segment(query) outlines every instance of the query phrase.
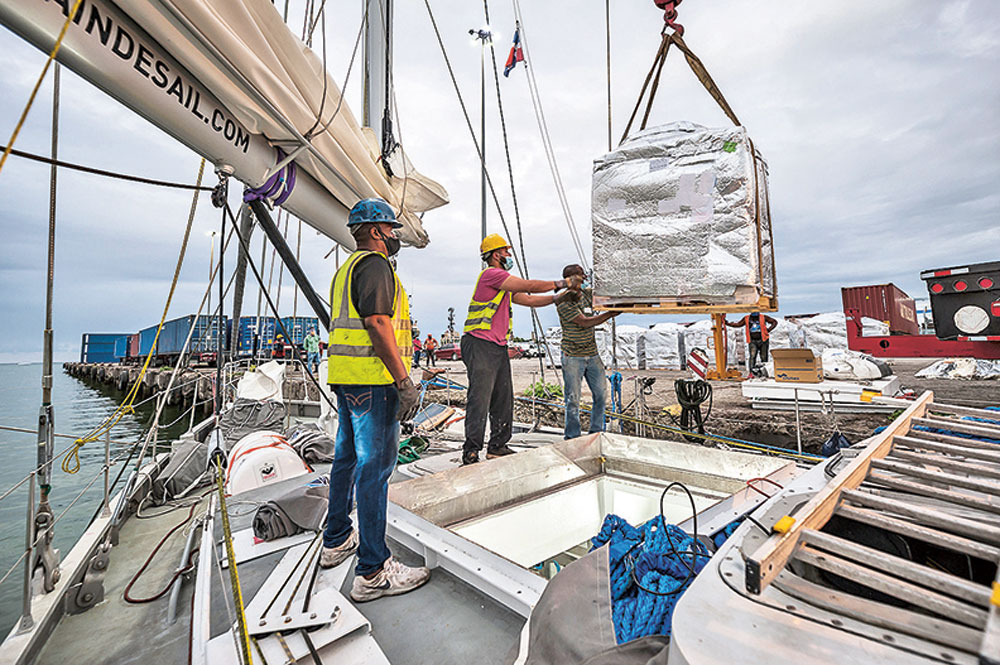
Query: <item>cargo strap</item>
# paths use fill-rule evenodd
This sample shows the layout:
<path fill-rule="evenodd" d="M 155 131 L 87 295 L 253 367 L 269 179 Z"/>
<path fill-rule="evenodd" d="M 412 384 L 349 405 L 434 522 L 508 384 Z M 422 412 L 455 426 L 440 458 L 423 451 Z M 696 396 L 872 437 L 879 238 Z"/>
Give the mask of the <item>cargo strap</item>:
<path fill-rule="evenodd" d="M 683 27 L 673 24 L 671 19 L 666 22 L 663 33 L 663 37 L 657 51 L 652 65 L 644 81 L 637 101 L 621 139 L 620 144 L 627 138 L 648 89 L 649 93 L 640 127 L 640 130 L 645 130 L 654 99 L 659 86 L 660 76 L 671 45 L 674 44 L 683 53 L 688 64 L 694 74 L 730 120 L 737 126 L 742 125 L 702 62 L 685 43 L 682 37 Z M 676 32 L 668 33 L 666 27 L 673 27 Z M 673 16 L 676 18 L 676 9 Z"/>

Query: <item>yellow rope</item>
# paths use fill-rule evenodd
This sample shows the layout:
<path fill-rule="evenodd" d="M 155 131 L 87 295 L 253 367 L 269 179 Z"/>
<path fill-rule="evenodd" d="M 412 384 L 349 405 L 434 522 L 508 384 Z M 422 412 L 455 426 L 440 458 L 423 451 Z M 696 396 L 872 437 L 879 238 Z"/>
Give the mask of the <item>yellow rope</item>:
<path fill-rule="evenodd" d="M 42 83 L 61 46 L 64 37 L 78 10 L 82 4 L 83 0 L 76 0 L 63 26 L 33 89 L 11 136 L 0 160 L 0 172 L 24 124 Z"/>
<path fill-rule="evenodd" d="M 103 422 L 91 431 L 76 440 L 72 449 L 63 458 L 61 465 L 63 471 L 70 474 L 77 473 L 80 469 L 79 451 L 87 443 L 98 439 L 117 425 L 126 414 L 134 412 L 134 404 L 145 374 L 154 356 L 158 340 L 167 316 L 181 271 L 196 211 L 200 190 L 194 190 L 188 220 L 168 295 L 155 336 L 138 377 L 129 389 L 120 406 Z M 205 158 L 200 161 L 196 184 L 200 186 L 204 174 Z"/>
<path fill-rule="evenodd" d="M 220 506 L 224 535 L 224 542 L 229 565 L 230 578 L 234 603 L 237 612 L 238 626 L 240 637 L 240 644 L 243 652 L 244 664 L 252 665 L 252 659 L 250 647 L 250 639 L 247 627 L 244 603 L 239 579 L 232 538 L 232 533 L 227 510 L 226 497 L 223 479 L 224 475 L 222 463 L 217 461 L 216 482 L 220 500 Z"/>

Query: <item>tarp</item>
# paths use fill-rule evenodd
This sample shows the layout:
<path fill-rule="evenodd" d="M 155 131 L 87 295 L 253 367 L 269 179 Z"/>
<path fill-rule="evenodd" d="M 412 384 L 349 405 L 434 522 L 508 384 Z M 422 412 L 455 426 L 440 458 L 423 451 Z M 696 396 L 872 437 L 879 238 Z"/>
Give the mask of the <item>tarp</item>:
<path fill-rule="evenodd" d="M 1000 360 L 987 360 L 971 358 L 950 358 L 937 361 L 926 367 L 915 374 L 915 378 L 930 379 L 1000 379 Z"/>
<path fill-rule="evenodd" d="M 417 173 L 403 156 L 394 156 L 392 165 L 397 174 L 406 173 L 407 177 L 388 177 L 377 161 L 381 155 L 370 131 L 362 129 L 346 101 L 341 102 L 340 88 L 331 76 L 334 65 L 339 76 L 346 70 L 345 63 L 328 61 L 325 74 L 322 60 L 288 29 L 275 5 L 268 0 L 208 3 L 201 0 L 116 0 L 117 4 L 161 44 L 179 45 L 171 52 L 191 74 L 211 90 L 243 126 L 291 152 L 299 142 L 279 119 L 286 118 L 303 136 L 317 126 L 310 141 L 337 171 L 332 172 L 307 150 L 295 159 L 348 209 L 361 198 L 381 196 L 400 211 L 402 241 L 418 246 L 426 245 L 428 238 L 416 214 L 446 204 L 449 196 L 441 185 Z M 270 103 L 271 109 L 257 100 L 254 89 Z M 245 80 L 231 72 L 236 69 Z"/>

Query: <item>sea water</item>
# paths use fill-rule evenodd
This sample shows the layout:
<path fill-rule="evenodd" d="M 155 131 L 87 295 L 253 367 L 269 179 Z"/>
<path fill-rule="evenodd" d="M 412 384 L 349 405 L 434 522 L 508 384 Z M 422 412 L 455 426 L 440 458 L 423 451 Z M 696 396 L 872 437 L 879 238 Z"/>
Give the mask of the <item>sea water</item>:
<path fill-rule="evenodd" d="M 55 429 L 57 433 L 79 436 L 90 432 L 112 414 L 124 396 L 123 392 L 88 383 L 65 374 L 60 363 L 53 369 L 53 397 Z M 0 364 L 0 426 L 36 430 L 41 397 L 41 363 L 24 365 Z M 81 469 L 75 474 L 68 474 L 61 469 L 59 459 L 53 466 L 50 500 L 54 515 L 58 517 L 101 470 L 104 458 L 104 437 L 99 441 L 87 443 L 79 453 Z M 0 501 L 0 578 L 6 573 L 24 551 L 28 482 Z M 36 465 L 36 435 L 0 429 L 0 495 L 24 478 Z M 103 481 L 99 478 L 64 515 L 55 527 L 54 546 L 65 556 L 99 509 L 103 498 Z M 151 400 L 123 418 L 111 432 L 111 457 L 127 455 L 131 444 L 140 439 L 153 415 L 156 400 Z M 22 561 L 0 587 L 0 640 L 18 622 L 21 613 L 24 563 Z M 171 423 L 180 418 L 173 426 L 160 430 L 158 441 L 168 442 L 187 429 L 188 421 L 177 408 L 166 408 L 161 417 L 161 423 Z M 55 455 L 72 445 L 74 439 L 56 437 L 54 448 Z M 112 483 L 122 467 L 120 463 L 111 470 Z M 120 490 L 128 474 L 127 470 L 118 485 Z"/>

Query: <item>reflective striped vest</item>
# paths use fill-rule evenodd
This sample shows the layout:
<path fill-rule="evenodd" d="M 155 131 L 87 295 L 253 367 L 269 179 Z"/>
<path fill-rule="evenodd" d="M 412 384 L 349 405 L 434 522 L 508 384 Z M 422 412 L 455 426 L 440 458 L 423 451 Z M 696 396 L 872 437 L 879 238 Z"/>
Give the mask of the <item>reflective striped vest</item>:
<path fill-rule="evenodd" d="M 369 334 L 351 299 L 351 290 L 354 268 L 361 259 L 376 252 L 359 250 L 354 252 L 335 274 L 331 287 L 331 326 L 328 351 L 328 384 L 380 385 L 393 384 L 394 380 L 382 361 L 376 354 Z M 411 366 L 412 348 L 411 325 L 408 306 L 408 297 L 394 271 L 395 295 L 391 317 L 397 345 L 405 368 L 409 373 Z"/>
<path fill-rule="evenodd" d="M 491 300 L 484 302 L 476 301 L 475 295 L 479 288 L 479 284 L 485 271 L 484 269 L 477 279 L 468 311 L 468 315 L 462 332 L 467 333 L 477 330 L 490 330 L 493 317 L 499 309 L 505 297 L 510 295 L 508 291 L 499 290 Z M 512 335 L 512 309 L 511 300 L 508 296 L 507 304 L 509 313 L 509 323 L 506 336 L 509 340 Z"/>
<path fill-rule="evenodd" d="M 761 341 L 767 341 L 769 338 L 769 332 L 765 322 L 765 318 L 763 314 L 759 314 L 758 313 L 761 337 Z M 751 319 L 751 315 L 747 314 L 744 318 L 745 332 L 745 337 L 748 344 L 751 340 L 750 323 Z"/>

